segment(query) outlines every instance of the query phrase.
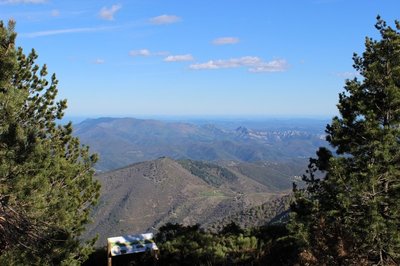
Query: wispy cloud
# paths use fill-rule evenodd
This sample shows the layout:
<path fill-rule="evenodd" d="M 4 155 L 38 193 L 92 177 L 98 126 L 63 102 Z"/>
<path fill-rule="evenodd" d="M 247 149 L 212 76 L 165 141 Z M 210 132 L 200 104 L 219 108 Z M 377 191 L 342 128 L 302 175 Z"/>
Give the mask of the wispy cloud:
<path fill-rule="evenodd" d="M 265 72 L 282 72 L 287 70 L 288 66 L 286 60 L 280 59 L 269 61 L 267 62 L 258 57 L 248 56 L 237 58 L 233 58 L 226 60 L 211 60 L 205 63 L 199 63 L 190 65 L 189 68 L 195 70 L 220 69 L 226 68 L 230 68 L 247 67 L 250 72 L 258 73 Z"/>
<path fill-rule="evenodd" d="M 114 15 L 115 15 L 117 11 L 118 11 L 123 7 L 119 4 L 115 5 L 112 5 L 111 8 L 104 7 L 100 10 L 99 15 L 102 19 L 109 20 L 114 20 Z"/>
<path fill-rule="evenodd" d="M 182 20 L 181 19 L 181 18 L 177 16 L 173 15 L 167 15 L 165 14 L 163 15 L 151 18 L 149 21 L 150 21 L 150 23 L 157 25 L 169 24 L 176 23 Z"/>
<path fill-rule="evenodd" d="M 146 49 L 141 49 L 139 50 L 131 50 L 129 53 L 130 56 L 135 56 L 133 57 L 140 56 L 144 57 L 153 56 L 164 56 L 168 55 L 168 52 L 163 51 L 157 52 L 151 52 L 150 50 Z"/>
<path fill-rule="evenodd" d="M 104 64 L 105 62 L 105 60 L 103 59 L 97 58 L 99 59 L 97 59 L 92 63 L 97 64 Z"/>
<path fill-rule="evenodd" d="M 273 72 L 283 72 L 287 70 L 288 69 L 288 65 L 287 61 L 282 59 L 277 59 L 279 60 L 274 60 L 267 62 L 262 62 L 249 68 L 249 71 L 254 73 Z"/>
<path fill-rule="evenodd" d="M 48 1 L 46 0 L 0 0 L 0 4 L 40 4 L 45 3 Z"/>
<path fill-rule="evenodd" d="M 18 36 L 32 38 L 39 37 L 55 35 L 66 34 L 76 33 L 91 32 L 96 32 L 109 30 L 117 28 L 118 27 L 89 27 L 85 28 L 78 28 L 60 29 L 54 30 L 42 31 L 27 33 L 23 33 Z"/>
<path fill-rule="evenodd" d="M 140 50 L 131 50 L 129 53 L 129 55 L 134 56 L 150 56 L 151 54 L 151 52 L 147 49 L 142 49 Z"/>
<path fill-rule="evenodd" d="M 361 75 L 357 72 L 353 72 L 350 71 L 346 72 L 338 72 L 333 74 L 340 78 L 348 79 L 352 79 Z"/>
<path fill-rule="evenodd" d="M 214 39 L 212 43 L 215 45 L 219 45 L 234 44 L 238 43 L 240 41 L 239 38 L 233 37 L 222 37 L 220 38 Z"/>
<path fill-rule="evenodd" d="M 190 54 L 187 54 L 183 55 L 171 55 L 165 58 L 164 59 L 165 62 L 178 62 L 193 61 L 194 59 L 192 55 Z"/>

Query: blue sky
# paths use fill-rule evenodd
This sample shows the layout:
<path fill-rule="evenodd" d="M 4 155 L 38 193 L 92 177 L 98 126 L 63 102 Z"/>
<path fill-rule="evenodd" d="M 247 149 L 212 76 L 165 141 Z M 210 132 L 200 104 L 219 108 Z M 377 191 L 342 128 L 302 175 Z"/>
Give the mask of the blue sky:
<path fill-rule="evenodd" d="M 17 20 L 18 44 L 27 52 L 34 47 L 38 53 L 40 64 L 46 63 L 50 73 L 56 72 L 59 82 L 59 96 L 68 99 L 67 116 L 134 116 L 171 115 L 262 116 L 277 117 L 286 116 L 331 116 L 335 114 L 338 95 L 343 89 L 344 80 L 357 74 L 352 69 L 352 52 L 362 53 L 366 36 L 379 37 L 374 27 L 377 13 L 392 26 L 395 19 L 400 19 L 400 0 L 283 0 L 279 1 L 257 0 L 139 0 L 106 1 L 102 0 L 69 1 L 53 0 L 0 0 L 0 20 L 13 19 Z"/>

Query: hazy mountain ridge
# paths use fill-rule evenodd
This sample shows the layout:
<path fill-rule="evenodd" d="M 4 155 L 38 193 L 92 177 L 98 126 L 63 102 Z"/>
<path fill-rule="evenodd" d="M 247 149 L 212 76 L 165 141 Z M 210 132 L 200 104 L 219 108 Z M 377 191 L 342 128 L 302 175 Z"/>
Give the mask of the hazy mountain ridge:
<path fill-rule="evenodd" d="M 253 130 L 243 125 L 231 130 L 232 124 L 200 124 L 185 122 L 170 122 L 129 118 L 100 118 L 87 120 L 75 125 L 74 134 L 80 138 L 82 143 L 89 145 L 92 151 L 99 153 L 101 159 L 95 168 L 103 171 L 115 169 L 136 162 L 155 159 L 163 156 L 167 156 L 176 159 L 186 159 L 212 161 L 229 160 L 249 162 L 262 161 L 283 161 L 295 158 L 307 158 L 314 155 L 317 148 L 326 144 L 324 138 L 323 123 L 317 122 L 308 129 L 300 124 L 283 124 L 279 127 L 277 122 L 271 126 L 267 124 L 246 122 L 255 128 Z"/>
<path fill-rule="evenodd" d="M 161 158 L 156 160 L 137 163 L 121 169 L 98 175 L 97 179 L 101 182 L 102 188 L 100 202 L 93 214 L 94 223 L 89 226 L 86 237 L 99 234 L 100 238 L 98 244 L 103 245 L 106 237 L 130 233 L 137 233 L 155 229 L 168 222 L 187 224 L 193 224 L 198 223 L 205 227 L 212 225 L 224 218 L 244 211 L 250 208 L 262 205 L 272 199 L 282 196 L 290 191 L 291 183 L 295 177 L 288 174 L 287 178 L 282 178 L 282 190 L 267 186 L 246 175 L 246 170 L 236 171 L 242 168 L 236 164 L 236 168 L 230 168 L 204 162 L 186 161 L 178 162 L 168 158 Z M 194 165 L 203 176 L 198 176 L 188 169 Z M 219 182 L 211 182 L 203 177 L 210 177 Z M 269 178 L 267 168 L 265 168 L 266 181 Z M 224 224 L 229 220 L 224 219 Z"/>
<path fill-rule="evenodd" d="M 320 134 L 310 133 L 305 131 L 295 130 L 270 131 L 265 131 L 255 130 L 249 129 L 245 127 L 238 127 L 236 130 L 238 137 L 245 139 L 250 139 L 262 141 L 267 142 L 265 143 L 272 142 L 270 143 L 289 140 L 292 138 L 304 138 L 302 139 L 314 138 L 316 137 L 322 140 L 325 140 L 325 134 Z"/>

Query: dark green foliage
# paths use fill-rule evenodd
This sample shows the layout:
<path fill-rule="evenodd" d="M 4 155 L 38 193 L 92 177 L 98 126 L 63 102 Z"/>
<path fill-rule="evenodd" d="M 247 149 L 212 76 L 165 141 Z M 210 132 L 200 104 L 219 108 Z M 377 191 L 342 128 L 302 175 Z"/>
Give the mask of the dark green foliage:
<path fill-rule="evenodd" d="M 157 260 L 149 254 L 144 253 L 117 257 L 113 257 L 113 265 L 222 265 L 266 265 L 273 266 L 294 265 L 294 260 L 299 249 L 295 238 L 288 237 L 289 233 L 285 225 L 281 224 L 271 225 L 250 229 L 243 229 L 233 223 L 227 226 L 218 233 L 212 233 L 202 230 L 198 225 L 188 226 L 168 223 L 161 227 L 156 235 L 155 241 L 160 249 L 160 253 Z M 84 264 L 84 266 L 97 266 L 106 265 L 107 254 L 105 249 L 97 249 Z"/>
<path fill-rule="evenodd" d="M 33 264 L 42 265 L 77 264 L 88 254 L 92 242 L 81 245 L 78 239 L 88 221 L 89 208 L 97 201 L 99 186 L 92 178 L 94 173 L 92 167 L 98 157 L 89 154 L 88 147 L 81 146 L 78 139 L 71 136 L 72 125 L 57 126 L 56 121 L 62 118 L 66 105 L 66 100 L 56 101 L 58 82 L 54 74 L 48 81 L 46 64 L 40 68 L 35 62 L 37 56 L 34 50 L 26 56 L 21 48 L 15 49 L 14 44 L 15 40 L 14 23 L 10 21 L 10 25 L 7 29 L 0 22 L 0 164 L 0 265 Z"/>
<path fill-rule="evenodd" d="M 161 255 L 159 265 L 291 265 L 293 254 L 296 254 L 296 246 L 288 241 L 285 237 L 288 233 L 284 225 L 266 226 L 254 229 L 242 229 L 233 223 L 224 228 L 217 234 L 202 231 L 196 226 L 191 226 L 187 227 L 175 224 L 168 224 L 162 227 L 157 236 L 157 242 L 160 247 Z"/>
<path fill-rule="evenodd" d="M 381 40 L 366 39 L 365 50 L 362 56 L 354 55 L 354 67 L 362 77 L 346 81 L 345 91 L 339 95 L 339 105 L 340 117 L 334 117 L 331 124 L 327 126 L 327 139 L 338 155 L 334 156 L 326 149 L 322 148 L 317 152 L 318 158 L 310 161 L 309 170 L 304 179 L 308 184 L 306 190 L 296 190 L 296 201 L 293 207 L 293 219 L 290 227 L 308 250 L 301 255 L 309 257 L 309 263 L 321 265 L 400 265 L 400 94 L 400 23 L 396 21 L 396 29 L 390 28 L 379 16 L 376 26 L 381 36 Z M 323 180 L 314 175 L 319 171 L 326 172 Z"/>
<path fill-rule="evenodd" d="M 275 235 L 264 233 L 269 229 L 244 230 L 232 223 L 226 227 L 218 234 L 214 234 L 200 230 L 198 226 L 184 226 L 177 224 L 167 224 L 160 228 L 156 241 L 160 249 L 160 258 L 159 265 L 265 265 L 265 261 L 273 261 L 273 259 L 268 257 L 273 255 L 265 251 L 271 249 L 275 249 L 276 239 L 282 235 L 278 231 Z M 283 258 L 288 256 L 281 253 L 277 253 L 272 256 Z M 284 265 L 270 263 L 269 265 Z"/>
<path fill-rule="evenodd" d="M 178 162 L 182 165 L 182 166 L 188 170 L 194 175 L 199 177 L 209 184 L 218 187 L 226 181 L 224 180 L 232 181 L 237 179 L 237 176 L 233 173 L 225 168 L 211 163 L 207 163 L 199 161 L 187 160 L 182 160 Z"/>
<path fill-rule="evenodd" d="M 305 164 L 308 161 L 305 159 L 294 159 L 278 162 L 270 162 L 244 163 L 239 163 L 234 166 L 230 167 L 232 169 L 255 180 L 260 183 L 265 185 L 273 190 L 283 190 L 290 189 L 294 180 L 293 177 L 296 176 L 301 176 L 305 169 L 306 169 Z"/>
<path fill-rule="evenodd" d="M 233 222 L 232 222 L 224 226 L 220 232 L 220 234 L 224 235 L 233 234 L 243 234 L 244 232 L 244 231 L 240 226 Z"/>
<path fill-rule="evenodd" d="M 88 256 L 87 260 L 82 263 L 82 266 L 107 266 L 108 259 L 107 252 L 107 247 L 101 247 L 103 248 L 98 248 L 94 251 Z"/>
<path fill-rule="evenodd" d="M 261 205 L 249 208 L 247 208 L 236 213 L 223 218 L 209 225 L 207 229 L 213 232 L 217 232 L 223 230 L 230 224 L 234 224 L 239 226 L 243 228 L 250 228 L 263 226 L 269 223 L 285 223 L 287 219 L 287 214 L 290 204 L 292 200 L 292 196 L 287 195 L 267 202 Z"/>
<path fill-rule="evenodd" d="M 298 242 L 297 239 L 291 236 L 285 224 L 278 224 L 272 224 L 260 227 L 254 230 L 253 234 L 259 239 L 261 239 L 264 243 L 263 255 L 261 259 L 262 265 L 281 265 L 279 266 L 288 265 L 294 265 L 301 246 Z"/>
<path fill-rule="evenodd" d="M 133 266 L 138 265 L 142 266 L 145 265 L 147 266 L 158 265 L 160 264 L 156 257 L 148 252 L 143 253 L 138 253 L 130 254 L 119 256 L 114 256 L 112 259 L 112 265 L 115 266 L 128 266 L 126 265 Z M 107 248 L 105 247 L 96 249 L 82 265 L 83 266 L 108 266 Z"/>

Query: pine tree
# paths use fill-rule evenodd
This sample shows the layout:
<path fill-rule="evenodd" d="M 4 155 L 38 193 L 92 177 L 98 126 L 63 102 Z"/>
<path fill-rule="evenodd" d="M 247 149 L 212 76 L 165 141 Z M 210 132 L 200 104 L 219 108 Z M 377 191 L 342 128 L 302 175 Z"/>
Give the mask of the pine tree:
<path fill-rule="evenodd" d="M 91 242 L 82 244 L 78 239 L 88 221 L 89 209 L 96 203 L 99 193 L 99 184 L 93 180 L 93 165 L 97 159 L 96 155 L 91 155 L 87 147 L 80 144 L 78 139 L 72 136 L 72 123 L 62 126 L 57 124 L 57 120 L 61 119 L 66 106 L 66 100 L 56 101 L 58 81 L 53 73 L 49 81 L 46 65 L 40 67 L 34 63 L 38 54 L 33 50 L 26 56 L 20 48 L 16 48 L 14 27 L 15 23 L 11 21 L 7 27 L 0 21 L 0 222 L 0 265 L 75 265 L 82 261 L 91 249 Z"/>
<path fill-rule="evenodd" d="M 292 230 L 308 249 L 303 253 L 303 257 L 308 254 L 312 257 L 311 261 L 319 265 L 400 265 L 400 31 L 400 23 L 396 21 L 396 28 L 390 27 L 378 16 L 376 27 L 381 37 L 380 41 L 366 38 L 364 52 L 361 56 L 354 54 L 354 67 L 361 77 L 346 81 L 345 91 L 340 94 L 338 108 L 341 115 L 334 118 L 326 130 L 328 140 L 334 152 L 322 147 L 317 153 L 318 158 L 310 160 L 309 169 L 303 179 L 308 183 L 306 189 L 295 189 L 296 199 L 292 207 L 293 214 L 290 226 Z M 318 172 L 323 172 L 323 178 L 318 178 Z"/>

